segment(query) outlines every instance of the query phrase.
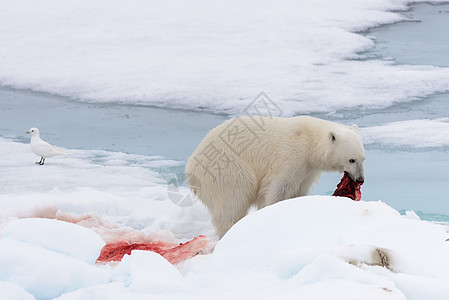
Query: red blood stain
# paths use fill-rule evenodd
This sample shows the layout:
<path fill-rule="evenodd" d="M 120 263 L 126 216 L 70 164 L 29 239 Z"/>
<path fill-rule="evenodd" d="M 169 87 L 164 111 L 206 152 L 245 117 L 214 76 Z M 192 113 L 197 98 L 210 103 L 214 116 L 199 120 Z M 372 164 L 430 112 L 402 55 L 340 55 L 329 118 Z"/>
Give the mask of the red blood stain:
<path fill-rule="evenodd" d="M 121 261 L 125 254 L 131 254 L 131 250 L 142 250 L 155 252 L 167 259 L 170 263 L 175 264 L 195 256 L 203 251 L 208 252 L 207 250 L 210 246 L 211 242 L 206 236 L 201 235 L 187 242 L 179 244 L 162 241 L 157 241 L 146 243 L 129 243 L 125 241 L 120 241 L 106 244 L 102 249 L 99 258 L 97 259 L 97 263 L 104 263 L 114 261 Z"/>
<path fill-rule="evenodd" d="M 56 206 L 47 206 L 43 207 L 38 207 L 25 213 L 20 214 L 18 218 L 42 218 L 55 219 L 79 225 L 88 228 L 101 235 L 106 244 L 102 249 L 99 257 L 96 263 L 119 262 L 125 254 L 131 254 L 131 250 L 143 250 L 157 252 L 173 264 L 189 259 L 199 254 L 207 254 L 212 252 L 215 246 L 215 242 L 205 236 L 201 235 L 185 243 L 178 243 L 165 241 L 161 241 L 156 239 L 157 234 L 147 235 L 142 232 L 129 228 L 103 222 L 99 215 L 92 213 L 80 215 L 70 213 L 65 213 L 58 210 Z"/>
<path fill-rule="evenodd" d="M 345 172 L 343 177 L 340 182 L 337 186 L 337 188 L 333 194 L 333 196 L 339 196 L 348 197 L 354 200 L 355 201 L 360 201 L 361 199 L 361 186 L 363 183 L 356 182 L 349 176 L 347 172 Z"/>

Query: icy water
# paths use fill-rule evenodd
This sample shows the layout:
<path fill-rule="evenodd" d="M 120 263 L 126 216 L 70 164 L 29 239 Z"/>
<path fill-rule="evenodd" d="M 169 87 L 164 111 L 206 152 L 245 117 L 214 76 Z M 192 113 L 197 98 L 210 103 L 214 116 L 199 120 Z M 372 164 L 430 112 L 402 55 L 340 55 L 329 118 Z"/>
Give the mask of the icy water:
<path fill-rule="evenodd" d="M 369 200 L 381 200 L 401 211 L 413 208 L 423 219 L 449 222 L 449 176 L 447 171 L 449 167 L 449 149 L 438 149 L 438 151 L 393 148 L 383 148 L 379 146 L 371 146 L 367 148 L 366 171 L 366 182 L 362 189 L 362 195 Z M 391 60 L 398 64 L 425 65 L 431 65 L 445 67 L 449 67 L 449 31 L 443 28 L 449 28 L 449 4 L 441 5 L 424 4 L 413 5 L 410 10 L 404 13 L 411 20 L 394 24 L 383 26 L 370 30 L 365 34 L 375 39 L 375 47 L 363 55 L 369 58 Z M 351 120 L 363 127 L 390 122 L 419 119 L 432 119 L 445 117 L 449 116 L 449 94 L 436 94 L 424 99 L 406 104 L 400 104 L 382 110 L 341 112 L 334 116 L 335 120 L 347 121 Z M 324 182 L 329 182 L 325 186 L 330 186 L 335 176 L 324 175 L 316 192 L 325 192 L 324 186 Z"/>
<path fill-rule="evenodd" d="M 385 26 L 370 30 L 369 34 L 375 36 L 376 40 L 376 47 L 372 53 L 374 55 L 386 59 L 391 59 L 400 64 L 434 65 L 439 66 L 449 67 L 449 32 L 448 28 L 449 10 L 449 4 L 435 6 L 423 3 L 414 5 L 412 9 L 404 14 L 414 21 L 410 22 L 403 22 L 396 24 Z"/>
<path fill-rule="evenodd" d="M 0 136 L 13 138 L 18 141 L 28 143 L 30 138 L 23 133 L 31 127 L 37 127 L 41 129 L 43 139 L 69 149 L 99 149 L 146 155 L 160 155 L 170 159 L 186 161 L 208 131 L 229 117 L 189 111 L 162 109 L 145 106 L 85 103 L 43 93 L 0 88 Z M 412 149 L 390 148 L 374 145 L 366 148 L 367 156 L 365 165 L 366 181 L 362 188 L 362 199 L 373 201 L 382 200 L 398 210 L 416 210 L 425 219 L 440 221 L 449 221 L 449 149 L 427 150 L 416 151 Z M 404 14 L 421 22 L 403 22 L 374 29 L 365 34 L 376 37 L 376 47 L 364 55 L 372 57 L 394 60 L 397 64 L 430 64 L 440 66 L 448 66 L 449 40 L 448 31 L 441 29 L 449 26 L 449 5 L 434 6 L 426 4 L 414 6 L 412 10 Z M 361 127 L 379 125 L 387 122 L 416 119 L 447 117 L 449 112 L 449 94 L 440 94 L 424 99 L 379 110 L 361 110 L 341 111 L 331 115 L 314 115 L 346 124 L 356 123 Z M 325 174 L 311 194 L 331 194 L 340 180 L 342 174 Z M 178 173 L 183 168 L 177 167 L 168 172 Z M 171 174 L 162 174 L 167 177 Z"/>
<path fill-rule="evenodd" d="M 225 117 L 195 112 L 164 109 L 144 106 L 88 103 L 74 101 L 63 97 L 29 91 L 0 88 L 0 135 L 4 137 L 12 137 L 22 142 L 29 142 L 29 137 L 24 134 L 30 127 L 36 127 L 40 129 L 42 138 L 56 145 L 71 149 L 98 149 L 145 155 L 160 155 L 172 159 L 185 160 L 194 150 L 206 132 L 225 120 Z"/>
<path fill-rule="evenodd" d="M 447 171 L 449 167 L 449 149 L 440 149 L 440 151 L 403 152 L 399 151 L 391 152 L 386 149 L 379 152 L 379 156 L 383 158 L 370 165 L 367 157 L 367 172 L 380 175 L 385 169 L 384 178 L 376 176 L 368 183 L 381 188 L 373 189 L 372 193 L 398 210 L 412 208 L 424 218 L 439 221 L 449 221 L 449 175 Z M 376 46 L 366 55 L 394 61 L 396 64 L 431 65 L 443 67 L 449 67 L 449 30 L 449 4 L 439 5 L 433 5 L 424 3 L 413 5 L 410 11 L 403 13 L 412 20 L 410 21 L 384 26 L 370 30 L 366 35 L 375 37 Z M 359 122 L 368 126 L 375 123 L 380 119 L 388 122 L 412 119 L 431 119 L 449 116 L 449 94 L 441 94 L 431 96 L 421 101 L 393 107 L 385 111 L 373 112 L 359 118 Z"/>

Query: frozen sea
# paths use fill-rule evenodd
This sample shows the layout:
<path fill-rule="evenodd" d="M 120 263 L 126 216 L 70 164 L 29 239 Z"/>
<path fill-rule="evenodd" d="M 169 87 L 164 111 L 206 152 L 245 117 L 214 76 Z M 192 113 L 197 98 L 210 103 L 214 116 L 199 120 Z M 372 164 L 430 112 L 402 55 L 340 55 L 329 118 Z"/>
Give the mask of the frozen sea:
<path fill-rule="evenodd" d="M 5 86 L 0 89 L 0 135 L 22 143 L 28 143 L 28 137 L 23 133 L 30 127 L 39 127 L 45 139 L 69 149 L 102 150 L 163 157 L 179 161 L 179 165 L 159 170 L 162 177 L 169 180 L 174 174 L 182 173 L 185 162 L 208 131 L 230 117 L 244 113 L 229 114 L 217 108 L 213 113 L 197 111 L 188 106 L 184 109 L 161 108 L 152 105 L 119 103 L 96 103 L 95 99 L 88 102 L 31 90 L 20 90 Z M 414 210 L 427 220 L 449 220 L 449 177 L 446 171 L 449 167 L 449 141 L 447 133 L 449 128 L 449 95 L 445 93 L 433 93 L 426 96 L 378 108 L 356 106 L 349 108 L 335 109 L 332 105 L 327 112 L 311 111 L 306 114 L 348 124 L 357 123 L 361 128 L 367 151 L 366 170 L 366 181 L 362 189 L 364 200 L 373 201 L 382 200 L 398 210 Z M 375 46 L 358 54 L 357 60 L 379 59 L 391 62 L 395 65 L 430 65 L 447 67 L 449 35 L 445 30 L 434 30 L 447 22 L 449 5 L 417 4 L 404 13 L 408 20 L 365 31 L 364 36 L 373 40 Z M 341 174 L 325 174 L 311 194 L 331 194 L 339 180 Z M 285 111 L 286 115 L 300 115 L 298 112 Z"/>
<path fill-rule="evenodd" d="M 87 299 L 144 299 L 150 294 L 175 299 L 182 295 L 205 299 L 217 293 L 223 298 L 248 296 L 250 290 L 264 297 L 303 295 L 331 299 L 338 293 L 344 300 L 364 293 L 369 299 L 446 299 L 449 264 L 444 253 L 449 217 L 449 31 L 449 5 L 392 1 L 305 1 L 298 11 L 293 0 L 281 5 L 267 1 L 257 6 L 231 1 L 233 5 L 155 1 L 154 6 L 135 0 L 131 5 L 117 0 L 107 4 L 86 1 L 57 3 L 46 0 L 39 4 L 23 0 L 13 2 L 1 1 L 0 48 L 0 228 L 0 266 L 0 291 L 21 299 Z M 134 241 L 144 238 L 183 242 L 201 234 L 215 236 L 207 211 L 199 202 L 182 208 L 168 198 L 168 186 L 183 173 L 186 161 L 209 130 L 228 119 L 254 110 L 253 101 L 263 92 L 282 116 L 309 115 L 350 125 L 358 124 L 366 148 L 365 177 L 360 204 L 329 198 L 343 174 L 324 174 L 311 193 L 317 198 L 293 199 L 267 210 L 254 212 L 218 245 L 213 255 L 200 256 L 174 268 L 157 258 L 142 253 L 130 256 L 115 271 L 78 264 L 79 259 L 91 263 L 102 244 L 99 238 L 55 222 L 46 224 L 34 219 L 27 224 L 16 219 L 39 217 L 68 219 L 89 214 L 97 225 L 89 225 L 105 242 L 124 235 Z M 28 128 L 39 127 L 42 139 L 70 151 L 68 156 L 49 158 L 43 167 L 34 164 L 38 159 L 29 149 Z M 369 263 L 373 245 L 392 249 L 394 275 Z M 57 273 L 59 263 L 48 259 L 54 254 L 69 272 L 86 274 L 86 281 L 69 281 L 39 272 L 46 264 Z M 83 242 L 88 255 L 73 247 L 55 244 L 54 239 L 64 233 Z M 264 224 L 264 219 L 273 222 L 294 207 L 304 211 L 301 220 L 288 216 L 278 227 Z M 317 238 L 312 234 L 291 232 L 291 226 L 316 228 Z M 255 227 L 264 229 L 263 237 L 248 243 Z M 51 229 L 48 237 L 39 237 L 39 227 Z M 321 223 L 319 219 L 334 220 L 338 226 Z M 160 277 L 144 268 L 155 265 Z M 372 215 L 367 224 L 358 215 Z M 214 284 L 226 278 L 224 287 Z M 142 279 L 151 276 L 152 285 Z M 183 185 L 180 193 L 189 193 Z M 351 252 L 355 259 L 345 257 Z"/>

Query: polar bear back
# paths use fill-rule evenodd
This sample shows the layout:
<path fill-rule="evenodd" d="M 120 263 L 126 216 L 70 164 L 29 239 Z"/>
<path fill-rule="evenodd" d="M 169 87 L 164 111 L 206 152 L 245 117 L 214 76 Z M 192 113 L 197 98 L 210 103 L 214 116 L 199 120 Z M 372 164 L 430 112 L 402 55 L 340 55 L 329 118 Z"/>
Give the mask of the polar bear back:
<path fill-rule="evenodd" d="M 247 116 L 231 119 L 211 130 L 197 148 L 187 162 L 186 171 L 190 186 L 197 196 L 208 208 L 212 215 L 212 220 L 220 236 L 224 234 L 234 223 L 244 216 L 251 204 L 260 208 L 288 198 L 307 195 L 313 183 L 317 181 L 323 171 L 338 171 L 342 172 L 353 155 L 363 162 L 364 154 L 363 146 L 357 128 L 307 116 L 301 116 L 289 118 L 273 117 Z"/>

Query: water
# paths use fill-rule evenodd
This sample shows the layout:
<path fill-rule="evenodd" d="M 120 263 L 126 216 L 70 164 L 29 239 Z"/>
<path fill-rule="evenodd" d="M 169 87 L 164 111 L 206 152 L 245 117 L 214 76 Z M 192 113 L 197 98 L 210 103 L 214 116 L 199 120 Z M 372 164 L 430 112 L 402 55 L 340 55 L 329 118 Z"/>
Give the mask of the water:
<path fill-rule="evenodd" d="M 382 146 L 371 145 L 367 147 L 366 174 L 366 182 L 362 189 L 363 195 L 370 200 L 381 200 L 401 211 L 409 209 L 415 210 L 422 218 L 437 221 L 449 221 L 449 177 L 447 171 L 449 167 L 449 149 L 440 149 L 440 151 L 425 151 L 397 149 L 383 149 Z M 442 5 L 416 4 L 406 14 L 412 21 L 403 22 L 379 27 L 371 30 L 365 34 L 373 37 L 376 44 L 374 48 L 363 54 L 369 58 L 392 60 L 398 64 L 449 66 L 449 31 L 444 29 L 449 27 L 449 4 Z M 360 126 L 374 126 L 382 123 L 418 119 L 433 119 L 449 116 L 449 94 L 435 94 L 427 98 L 404 104 L 399 104 L 385 109 L 366 111 L 342 111 L 331 117 L 336 120 L 343 120 L 356 123 Z M 325 175 L 314 192 L 319 193 L 326 193 L 325 186 L 329 186 L 338 178 L 334 175 Z"/>
<path fill-rule="evenodd" d="M 413 5 L 411 10 L 405 13 L 413 21 L 409 22 L 405 22 L 384 26 L 370 30 L 369 35 L 375 37 L 376 43 L 376 47 L 369 52 L 373 56 L 392 60 L 399 64 L 426 65 L 431 65 L 449 67 L 449 33 L 448 29 L 449 9 L 449 4 L 439 5 L 432 5 L 423 3 Z"/>
<path fill-rule="evenodd" d="M 161 155 L 171 159 L 186 160 L 209 130 L 226 120 L 224 116 L 220 116 L 188 111 L 163 109 L 144 106 L 108 104 L 97 104 L 78 102 L 62 97 L 42 93 L 4 88 L 0 88 L 0 135 L 6 137 L 13 137 L 22 142 L 29 142 L 29 137 L 24 134 L 31 127 L 39 128 L 43 139 L 70 149 L 93 149 L 106 150 L 145 155 Z"/>
<path fill-rule="evenodd" d="M 28 143 L 29 139 L 24 133 L 31 127 L 39 127 L 44 139 L 69 149 L 98 149 L 148 155 L 161 155 L 167 158 L 186 161 L 195 148 L 210 129 L 223 122 L 227 116 L 188 111 L 164 109 L 145 106 L 83 103 L 48 94 L 4 88 L 0 88 L 0 136 L 13 138 L 21 142 Z M 390 149 L 377 145 L 371 145 L 366 148 L 367 156 L 365 168 L 366 182 L 362 188 L 362 199 L 374 201 L 381 200 L 399 210 L 415 210 L 424 218 L 437 221 L 449 221 L 449 177 L 447 173 L 449 166 L 449 149 L 412 151 L 408 149 Z M 449 32 L 441 29 L 449 26 L 449 5 L 434 6 L 427 4 L 416 5 L 406 14 L 421 22 L 403 22 L 374 29 L 365 34 L 376 37 L 376 47 L 363 55 L 371 57 L 394 60 L 397 64 L 430 64 L 440 66 L 449 66 Z M 313 114 L 316 116 L 348 124 L 355 123 L 362 127 L 379 125 L 387 122 L 416 119 L 447 117 L 449 112 L 449 95 L 439 94 L 423 99 L 378 110 L 360 110 L 340 111 L 333 115 Z M 341 174 L 325 174 L 318 185 L 313 190 L 312 194 L 331 194 L 341 178 Z M 170 172 L 177 173 L 182 170 L 182 166 L 167 171 L 163 176 L 168 178 Z"/>
<path fill-rule="evenodd" d="M 404 149 L 386 149 L 381 146 L 372 145 L 367 148 L 367 159 L 365 164 L 366 182 L 362 188 L 362 194 L 365 200 L 381 200 L 393 207 L 403 212 L 408 209 L 414 210 L 424 219 L 449 222 L 449 177 L 447 171 L 449 167 L 449 149 L 440 149 L 440 151 Z M 362 55 L 368 58 L 391 60 L 398 64 L 449 66 L 449 31 L 443 28 L 449 28 L 449 4 L 440 5 L 422 4 L 415 4 L 405 14 L 412 20 L 379 27 L 369 31 L 365 34 L 375 39 L 375 47 Z M 436 94 L 426 98 L 404 104 L 398 104 L 385 109 L 364 111 L 342 111 L 329 117 L 337 121 L 353 122 L 363 127 L 368 126 L 374 126 L 382 123 L 418 119 L 433 119 L 449 116 L 449 94 Z M 330 194 L 332 190 L 325 190 L 338 180 L 338 176 L 325 174 L 313 192 Z"/>

